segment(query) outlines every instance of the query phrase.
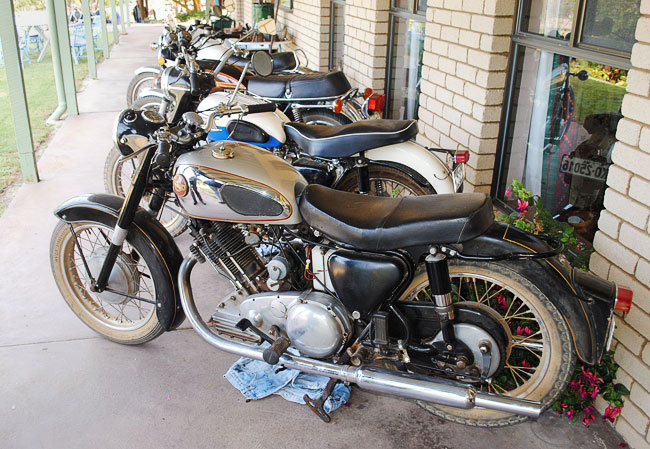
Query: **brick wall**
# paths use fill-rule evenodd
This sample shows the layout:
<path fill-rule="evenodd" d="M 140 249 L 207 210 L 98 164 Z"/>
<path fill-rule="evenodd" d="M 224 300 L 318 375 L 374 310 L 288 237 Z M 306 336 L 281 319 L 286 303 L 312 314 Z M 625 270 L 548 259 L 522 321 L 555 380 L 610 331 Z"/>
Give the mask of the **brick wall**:
<path fill-rule="evenodd" d="M 390 0 L 347 0 L 345 7 L 345 33 L 343 70 L 353 87 L 358 87 L 363 91 L 367 86 L 378 92 L 384 92 L 385 73 L 388 37 L 388 27 Z"/>
<path fill-rule="evenodd" d="M 515 4 L 515 0 L 429 0 L 424 48 L 419 117 L 419 141 L 426 145 L 433 145 L 451 149 L 469 149 L 472 153 L 466 169 L 466 191 L 489 192 L 492 178 L 506 76 L 506 70 Z"/>
<path fill-rule="evenodd" d="M 641 4 L 642 16 L 637 25 L 636 38 L 638 42 L 634 45 L 631 58 L 633 69 L 629 72 L 627 92 L 623 100 L 622 111 L 625 118 L 620 121 L 617 131 L 617 142 L 612 155 L 613 163 L 609 171 L 605 196 L 605 208 L 599 220 L 599 230 L 595 237 L 594 246 L 596 250 L 591 259 L 591 268 L 595 273 L 631 287 L 635 291 L 634 304 L 628 316 L 618 318 L 615 336 L 617 341 L 615 358 L 621 366 L 617 380 L 630 388 L 632 394 L 626 401 L 615 427 L 634 449 L 650 448 L 650 346 L 648 342 L 650 327 L 650 237 L 649 229 L 650 205 L 650 117 L 647 112 L 650 108 L 650 1 L 644 0 Z"/>

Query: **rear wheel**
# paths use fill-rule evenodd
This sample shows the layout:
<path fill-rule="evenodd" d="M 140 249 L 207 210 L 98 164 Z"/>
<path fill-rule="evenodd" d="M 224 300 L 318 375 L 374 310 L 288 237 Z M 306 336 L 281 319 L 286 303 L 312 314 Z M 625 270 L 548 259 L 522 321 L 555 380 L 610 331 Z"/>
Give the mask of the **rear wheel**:
<path fill-rule="evenodd" d="M 58 223 L 51 238 L 50 261 L 56 283 L 67 304 L 84 323 L 103 336 L 118 343 L 134 345 L 150 341 L 165 331 L 159 320 L 155 303 L 160 300 L 160 295 L 173 294 L 173 288 L 166 268 L 144 236 L 137 232 L 130 233 L 118 257 L 109 279 L 108 287 L 131 296 L 105 291 L 99 294 L 90 290 L 91 282 L 84 263 L 84 258 L 93 278 L 97 277 L 107 253 L 113 229 L 107 222 L 87 221 L 70 224 L 63 222 Z M 137 300 L 131 297 L 137 297 L 154 303 Z M 79 245 L 75 245 L 75 237 Z"/>
<path fill-rule="evenodd" d="M 420 184 L 407 174 L 393 167 L 374 165 L 370 164 L 368 168 L 370 187 L 369 195 L 375 196 L 392 197 L 417 196 L 431 194 L 436 194 L 435 190 L 428 184 L 424 186 Z M 354 169 L 347 173 L 338 185 L 336 189 L 353 193 L 358 193 L 358 186 L 357 173 Z"/>
<path fill-rule="evenodd" d="M 348 118 L 341 114 L 337 114 L 330 110 L 322 108 L 318 108 L 316 109 L 309 109 L 302 113 L 302 118 L 304 123 L 314 125 L 337 126 L 348 124 L 352 123 Z"/>
<path fill-rule="evenodd" d="M 107 156 L 104 169 L 104 180 L 105 188 L 107 192 L 121 197 L 125 197 L 132 179 L 139 163 L 137 156 L 127 160 L 121 160 L 121 154 L 115 146 L 113 146 Z M 158 214 L 157 219 L 167 230 L 171 235 L 175 237 L 183 233 L 188 225 L 188 220 L 181 214 L 179 204 L 178 206 L 171 195 L 170 195 Z M 150 199 L 150 195 L 145 195 L 141 202 L 141 207 L 146 208 Z"/>
<path fill-rule="evenodd" d="M 131 80 L 127 89 L 127 106 L 132 107 L 132 105 L 138 98 L 142 92 L 146 89 L 153 88 L 156 77 L 160 75 L 156 74 L 158 73 L 147 72 L 136 75 Z"/>
<path fill-rule="evenodd" d="M 568 327 L 560 313 L 540 289 L 509 266 L 498 263 L 451 261 L 449 267 L 452 289 L 452 296 L 454 303 L 470 304 L 484 313 L 487 319 L 498 320 L 508 337 L 499 352 L 503 358 L 499 369 L 489 376 L 490 383 L 479 387 L 483 391 L 541 402 L 545 409 L 552 405 L 568 384 L 575 367 L 576 355 Z M 483 427 L 498 427 L 525 421 L 526 417 L 490 410 L 476 408 L 464 410 L 419 401 L 419 405 L 437 416 L 467 425 Z M 402 300 L 431 302 L 431 297 L 426 271 L 421 267 Z M 462 340 L 470 349 L 477 346 L 477 342 Z"/>

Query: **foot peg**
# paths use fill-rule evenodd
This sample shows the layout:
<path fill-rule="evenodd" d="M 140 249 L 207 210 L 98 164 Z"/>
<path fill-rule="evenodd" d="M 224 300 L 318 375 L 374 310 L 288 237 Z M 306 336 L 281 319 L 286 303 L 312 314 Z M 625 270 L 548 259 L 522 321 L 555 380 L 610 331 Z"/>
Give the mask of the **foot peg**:
<path fill-rule="evenodd" d="M 271 346 L 264 350 L 263 354 L 263 358 L 265 362 L 272 365 L 276 365 L 279 361 L 280 357 L 284 354 L 290 345 L 289 339 L 283 336 L 281 336 L 271 344 Z"/>
<path fill-rule="evenodd" d="M 267 343 L 273 344 L 274 340 L 262 331 L 254 326 L 248 319 L 244 318 L 239 321 L 235 326 L 242 331 L 250 330 L 257 335 L 263 340 L 269 342 Z"/>

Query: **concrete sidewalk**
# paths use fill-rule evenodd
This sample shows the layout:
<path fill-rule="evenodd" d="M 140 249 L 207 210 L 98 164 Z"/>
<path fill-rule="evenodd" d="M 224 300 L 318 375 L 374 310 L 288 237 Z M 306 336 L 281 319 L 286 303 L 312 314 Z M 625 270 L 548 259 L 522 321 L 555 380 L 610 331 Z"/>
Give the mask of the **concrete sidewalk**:
<path fill-rule="evenodd" d="M 308 408 L 290 403 L 276 396 L 249 404 L 222 376 L 237 357 L 213 350 L 190 329 L 170 333 L 139 347 L 122 346 L 103 339 L 84 326 L 66 306 L 52 278 L 49 262 L 49 239 L 56 222 L 51 212 L 64 200 L 82 193 L 103 191 L 103 162 L 111 144 L 111 130 L 114 118 L 125 105 L 125 91 L 135 67 L 155 63 L 155 55 L 147 47 L 162 32 L 159 26 L 133 25 L 112 51 L 111 58 L 98 67 L 99 79 L 90 81 L 79 97 L 81 115 L 67 118 L 52 140 L 39 162 L 42 183 L 21 186 L 0 221 L 0 448 L 257 448 L 354 447 L 375 449 L 405 447 L 450 448 L 615 448 L 622 439 L 599 419 L 587 428 L 547 413 L 537 421 L 503 429 L 475 429 L 449 423 L 432 416 L 409 401 L 367 394 L 355 387 L 349 405 L 333 413 L 333 424 L 324 424 Z M 227 292 L 224 282 L 206 264 L 196 268 L 193 280 L 207 317 L 212 302 Z M 190 241 L 185 235 L 177 241 L 184 253 Z"/>

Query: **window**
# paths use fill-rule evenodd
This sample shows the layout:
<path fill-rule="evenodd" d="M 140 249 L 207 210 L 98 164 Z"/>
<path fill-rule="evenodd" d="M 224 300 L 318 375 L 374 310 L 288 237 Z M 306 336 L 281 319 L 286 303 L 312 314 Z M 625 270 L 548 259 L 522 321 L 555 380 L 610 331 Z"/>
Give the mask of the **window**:
<path fill-rule="evenodd" d="M 385 89 L 386 95 L 385 117 L 393 119 L 417 119 L 419 105 L 420 87 L 425 30 L 425 20 L 424 11 L 419 11 L 427 1 L 393 0 L 393 8 L 390 14 L 390 21 L 388 51 L 388 58 Z M 409 7 L 408 12 L 402 11 L 405 7 Z"/>
<path fill-rule="evenodd" d="M 341 70 L 343 65 L 344 47 L 345 25 L 345 4 L 344 0 L 332 0 L 330 6 L 330 31 L 329 54 L 329 70 L 336 69 Z"/>
<path fill-rule="evenodd" d="M 279 4 L 280 8 L 285 10 L 292 11 L 293 9 L 293 0 L 279 0 L 280 3 Z"/>
<path fill-rule="evenodd" d="M 607 3 L 603 0 L 521 0 L 518 12 L 518 28 L 513 37 L 510 80 L 504 102 L 506 109 L 500 138 L 492 192 L 498 204 L 515 209 L 516 205 L 504 194 L 514 178 L 518 179 L 535 195 L 539 196 L 544 206 L 556 219 L 570 223 L 584 245 L 590 245 L 596 231 L 598 218 L 602 209 L 607 176 L 618 123 L 622 117 L 620 110 L 627 83 L 627 72 L 634 31 L 639 14 L 639 0 L 621 0 Z M 627 21 L 619 20 L 625 14 Z"/>

